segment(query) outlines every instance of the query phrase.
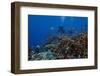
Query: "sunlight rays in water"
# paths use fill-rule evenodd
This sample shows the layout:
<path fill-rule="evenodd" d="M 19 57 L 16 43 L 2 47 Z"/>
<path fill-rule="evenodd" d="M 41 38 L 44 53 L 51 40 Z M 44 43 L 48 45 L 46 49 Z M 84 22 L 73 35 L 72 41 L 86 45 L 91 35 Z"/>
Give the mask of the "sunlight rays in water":
<path fill-rule="evenodd" d="M 63 26 L 65 20 L 65 16 L 62 16 L 61 19 L 61 26 Z"/>

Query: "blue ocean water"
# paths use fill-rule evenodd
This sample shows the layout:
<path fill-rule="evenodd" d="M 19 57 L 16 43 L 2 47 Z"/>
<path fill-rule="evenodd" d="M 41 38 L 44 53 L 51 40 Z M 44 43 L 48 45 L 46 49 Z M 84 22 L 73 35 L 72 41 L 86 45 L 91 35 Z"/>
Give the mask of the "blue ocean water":
<path fill-rule="evenodd" d="M 81 17 L 67 16 L 57 16 L 43 15 L 28 15 L 28 43 L 29 47 L 35 46 L 39 46 L 37 45 L 41 46 L 44 42 L 45 43 L 47 38 L 48 38 L 49 35 L 54 35 L 58 34 L 57 31 L 59 26 L 63 26 L 66 32 L 69 33 L 70 33 L 70 29 L 72 29 L 72 32 L 77 33 L 84 32 L 82 31 L 87 32 L 88 30 L 88 17 Z"/>

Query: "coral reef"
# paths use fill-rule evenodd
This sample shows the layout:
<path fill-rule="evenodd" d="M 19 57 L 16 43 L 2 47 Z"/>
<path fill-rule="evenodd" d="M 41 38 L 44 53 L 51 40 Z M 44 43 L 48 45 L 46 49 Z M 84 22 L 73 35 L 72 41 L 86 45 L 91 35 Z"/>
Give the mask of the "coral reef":
<path fill-rule="evenodd" d="M 72 59 L 87 58 L 88 56 L 88 50 L 87 45 L 88 47 L 88 42 L 87 33 L 85 32 L 81 32 L 74 36 L 68 36 L 65 31 L 63 27 L 60 26 L 58 29 L 58 33 L 57 35 L 48 37 L 48 39 L 46 43 L 44 45 L 30 49 L 29 47 L 29 52 L 28 56 L 29 54 L 28 60 L 49 60 L 64 59 Z"/>

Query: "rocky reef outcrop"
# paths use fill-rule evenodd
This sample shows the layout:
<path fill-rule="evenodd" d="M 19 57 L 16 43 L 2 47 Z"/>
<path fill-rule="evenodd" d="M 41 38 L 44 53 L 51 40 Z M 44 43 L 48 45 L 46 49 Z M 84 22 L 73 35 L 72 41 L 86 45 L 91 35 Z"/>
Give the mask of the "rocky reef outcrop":
<path fill-rule="evenodd" d="M 88 43 L 87 38 L 87 34 L 85 33 L 80 33 L 80 34 L 74 37 L 69 37 L 65 35 L 60 36 L 60 35 L 55 37 L 49 38 L 47 38 L 51 40 L 47 40 L 49 41 L 42 46 L 38 48 L 32 49 L 28 49 L 30 50 L 29 59 L 30 60 L 46 60 L 61 59 L 72 59 L 83 58 L 87 58 L 88 56 L 87 57 L 88 52 L 87 49 L 88 51 L 87 47 L 88 45 L 87 41 Z M 34 52 L 37 50 L 38 50 L 38 52 Z"/>

